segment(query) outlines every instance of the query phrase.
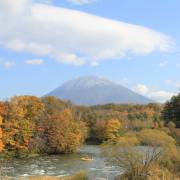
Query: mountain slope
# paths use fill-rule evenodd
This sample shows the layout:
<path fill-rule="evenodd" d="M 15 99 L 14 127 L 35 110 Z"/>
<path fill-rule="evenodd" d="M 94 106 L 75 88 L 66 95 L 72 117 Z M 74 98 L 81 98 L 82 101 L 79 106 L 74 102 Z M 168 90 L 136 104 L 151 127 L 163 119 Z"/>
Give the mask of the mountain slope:
<path fill-rule="evenodd" d="M 83 105 L 95 105 L 99 104 L 116 103 L 133 103 L 146 104 L 151 102 L 153 101 L 132 91 L 131 90 L 120 85 L 110 81 L 103 78 L 92 76 L 88 76 L 86 77 L 82 77 L 71 80 L 65 83 L 61 86 L 46 95 L 47 96 L 55 96 L 61 99 L 68 100 L 69 100 L 76 104 Z"/>

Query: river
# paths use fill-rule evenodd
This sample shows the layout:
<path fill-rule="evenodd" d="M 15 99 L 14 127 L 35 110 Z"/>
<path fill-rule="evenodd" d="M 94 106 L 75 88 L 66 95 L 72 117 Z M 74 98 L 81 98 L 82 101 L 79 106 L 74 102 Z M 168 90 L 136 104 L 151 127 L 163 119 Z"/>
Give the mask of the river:
<path fill-rule="evenodd" d="M 101 155 L 101 151 L 99 146 L 93 145 L 85 145 L 77 152 L 79 153 L 68 155 L 56 155 L 36 157 L 28 159 L 15 159 L 11 161 L 1 164 L 1 173 L 5 176 L 13 177 L 17 179 L 24 177 L 33 176 L 56 176 L 61 177 L 73 174 L 81 170 L 85 170 L 88 174 L 89 180 L 113 180 L 115 176 L 117 176 L 118 175 L 120 171 L 118 167 L 111 166 L 106 163 L 104 158 Z M 94 159 L 91 161 L 82 161 L 81 158 L 86 156 L 90 156 Z"/>

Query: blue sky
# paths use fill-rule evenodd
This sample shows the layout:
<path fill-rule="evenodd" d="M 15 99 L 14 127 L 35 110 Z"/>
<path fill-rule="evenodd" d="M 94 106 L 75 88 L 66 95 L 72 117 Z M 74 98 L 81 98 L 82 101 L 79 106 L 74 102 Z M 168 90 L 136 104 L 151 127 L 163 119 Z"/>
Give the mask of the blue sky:
<path fill-rule="evenodd" d="M 179 8 L 180 6 L 180 0 L 167 1 L 157 0 L 146 1 L 142 0 L 95 0 L 92 3 L 91 0 L 64 0 L 44 1 L 18 0 L 12 3 L 12 0 L 0 0 L 0 26 L 2 27 L 0 31 L 0 98 L 5 99 L 15 95 L 20 95 L 24 94 L 41 96 L 52 90 L 66 81 L 79 76 L 92 75 L 102 76 L 119 83 L 141 94 L 149 97 L 155 100 L 162 102 L 168 99 L 174 94 L 178 93 L 180 89 L 180 26 L 179 22 L 180 16 Z"/>

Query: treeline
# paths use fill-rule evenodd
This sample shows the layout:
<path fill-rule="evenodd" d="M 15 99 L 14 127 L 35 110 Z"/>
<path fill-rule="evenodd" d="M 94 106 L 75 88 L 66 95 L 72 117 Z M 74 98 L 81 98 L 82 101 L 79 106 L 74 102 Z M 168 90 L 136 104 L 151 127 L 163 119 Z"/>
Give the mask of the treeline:
<path fill-rule="evenodd" d="M 115 122 L 119 122 L 122 129 L 123 127 L 124 131 L 137 131 L 146 128 L 151 128 L 156 127 L 163 126 L 163 124 L 161 112 L 163 109 L 163 105 L 159 104 L 152 103 L 152 104 L 145 105 L 129 104 L 119 104 L 121 105 L 115 104 L 100 105 L 89 107 L 77 107 L 78 109 L 81 113 L 81 117 L 82 121 L 86 122 L 89 128 L 89 133 L 88 140 L 94 140 L 100 142 L 102 142 L 107 139 L 107 135 L 108 136 L 105 132 L 107 132 L 107 128 L 115 126 L 118 127 Z"/>
<path fill-rule="evenodd" d="M 91 142 L 101 143 L 110 139 L 113 139 L 128 132 L 137 132 L 146 129 L 156 129 L 161 128 L 180 142 L 180 136 L 179 129 L 175 128 L 179 126 L 179 118 L 180 100 L 179 95 L 168 102 L 165 105 L 152 103 L 147 105 L 126 104 L 118 105 L 112 104 L 92 106 L 93 107 L 77 106 L 74 105 L 70 102 L 62 101 L 54 97 L 46 97 L 40 98 L 33 96 L 16 96 L 7 101 L 0 102 L 0 151 L 5 154 L 17 157 L 25 156 L 31 154 L 42 154 L 47 153 L 47 154 L 70 153 L 76 151 L 79 146 L 85 141 L 88 143 Z"/>

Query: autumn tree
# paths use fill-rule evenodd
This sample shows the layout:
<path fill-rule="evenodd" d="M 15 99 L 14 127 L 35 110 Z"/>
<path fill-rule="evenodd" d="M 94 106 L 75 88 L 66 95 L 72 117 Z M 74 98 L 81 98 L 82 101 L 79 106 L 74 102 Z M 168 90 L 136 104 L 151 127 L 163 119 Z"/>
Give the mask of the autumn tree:
<path fill-rule="evenodd" d="M 34 96 L 16 96 L 12 98 L 9 103 L 10 104 L 9 109 L 10 110 L 9 113 L 10 119 L 24 119 L 31 120 L 35 122 L 37 122 L 41 116 L 44 110 L 44 105 L 39 98 L 38 98 Z"/>
<path fill-rule="evenodd" d="M 32 96 L 15 96 L 6 103 L 7 108 L 3 116 L 4 123 L 3 124 L 3 137 L 2 135 L 2 131 L 0 131 L 0 140 L 2 136 L 5 147 L 5 152 L 14 156 L 19 157 L 25 156 L 30 153 L 67 153 L 75 151 L 82 143 L 86 137 L 87 131 L 85 123 L 80 120 L 79 116 L 70 102 L 64 102 L 54 97 L 47 97 L 39 98 Z M 2 106 L 0 103 L 0 111 L 4 112 Z M 0 146 L 3 147 L 3 146 L 0 141 Z"/>
<path fill-rule="evenodd" d="M 116 119 L 111 119 L 107 121 L 105 131 L 105 136 L 106 140 L 112 140 L 117 138 L 120 134 L 122 126 L 120 121 Z"/>
<path fill-rule="evenodd" d="M 52 114 L 60 112 L 66 108 L 68 108 L 68 106 L 69 104 L 53 96 L 45 96 L 47 97 L 43 97 L 41 100 L 41 101 L 44 105 L 46 115 L 47 114 Z"/>
<path fill-rule="evenodd" d="M 47 153 L 53 154 L 64 153 L 68 153 L 76 151 L 79 146 L 81 145 L 85 138 L 85 134 L 86 128 L 82 122 L 77 122 L 72 112 L 68 109 L 65 109 L 61 112 L 47 115 L 45 119 L 44 120 L 44 129 L 45 129 L 44 133 L 43 138 L 46 138 L 46 144 L 47 150 L 46 148 Z"/>
<path fill-rule="evenodd" d="M 106 127 L 106 121 L 102 120 L 97 120 L 94 126 L 95 135 L 96 137 L 99 142 L 103 142 L 106 138 L 105 135 L 106 137 L 105 132 L 106 134 L 106 129 L 107 125 Z"/>
<path fill-rule="evenodd" d="M 44 107 L 40 100 L 36 97 L 32 96 L 19 96 L 11 99 L 8 105 L 8 110 L 3 128 L 4 134 L 3 139 L 5 146 L 7 152 L 13 152 L 15 156 L 19 156 L 27 154 L 29 151 L 29 143 L 32 138 L 36 136 L 37 132 L 37 128 L 36 127 L 44 110 Z"/>

